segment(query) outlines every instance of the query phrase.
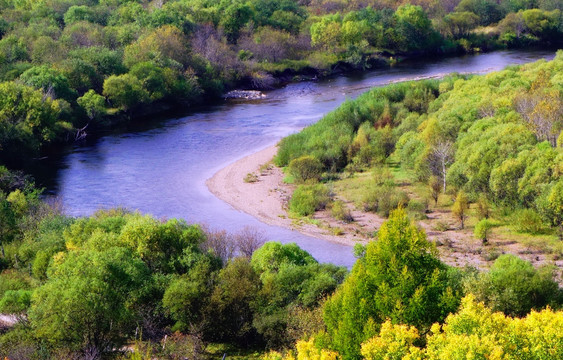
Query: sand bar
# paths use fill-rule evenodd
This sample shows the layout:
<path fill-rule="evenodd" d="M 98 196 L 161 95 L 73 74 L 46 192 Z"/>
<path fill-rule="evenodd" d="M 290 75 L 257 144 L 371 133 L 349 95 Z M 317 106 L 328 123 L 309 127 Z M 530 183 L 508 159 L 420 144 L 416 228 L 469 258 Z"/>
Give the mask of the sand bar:
<path fill-rule="evenodd" d="M 267 224 L 283 227 L 298 231 L 303 234 L 330 241 L 352 246 L 356 243 L 357 239 L 350 235 L 336 236 L 331 234 L 325 229 L 320 228 L 312 224 L 300 223 L 288 217 L 286 209 L 287 203 L 295 186 L 283 183 L 284 174 L 280 169 L 274 166 L 261 166 L 271 161 L 277 152 L 277 146 L 272 146 L 240 159 L 220 170 L 212 177 L 206 181 L 206 185 L 213 194 L 238 210 L 248 214 Z M 250 173 L 257 175 L 257 182 L 244 182 L 245 177 Z"/>

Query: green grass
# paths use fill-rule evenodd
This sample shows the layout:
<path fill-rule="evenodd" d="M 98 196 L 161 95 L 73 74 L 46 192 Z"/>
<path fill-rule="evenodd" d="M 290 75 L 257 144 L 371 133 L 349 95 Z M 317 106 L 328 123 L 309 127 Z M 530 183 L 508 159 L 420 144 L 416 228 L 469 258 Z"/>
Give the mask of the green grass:
<path fill-rule="evenodd" d="M 228 344 L 212 343 L 207 346 L 205 350 L 208 359 L 222 359 L 223 354 L 227 354 L 227 359 L 231 360 L 234 359 L 246 359 L 251 360 L 255 359 L 257 360 L 262 358 L 266 351 L 262 349 L 255 349 L 241 348 Z"/>
<path fill-rule="evenodd" d="M 533 250 L 555 255 L 558 258 L 563 257 L 563 242 L 561 242 L 555 234 L 530 234 L 518 232 L 509 224 L 504 224 L 496 228 L 494 232 L 497 238 L 515 241 Z"/>
<path fill-rule="evenodd" d="M 356 206 L 360 206 L 365 193 L 366 189 L 372 180 L 372 172 L 364 172 L 362 173 L 355 173 L 354 175 L 341 180 L 335 181 L 333 184 L 333 191 L 337 194 L 348 200 L 353 202 Z"/>
<path fill-rule="evenodd" d="M 258 63 L 256 66 L 257 69 L 272 73 L 280 73 L 289 70 L 296 72 L 300 72 L 307 68 L 311 66 L 310 62 L 306 60 L 289 60 L 287 59 L 280 62 L 275 63 L 263 62 Z"/>

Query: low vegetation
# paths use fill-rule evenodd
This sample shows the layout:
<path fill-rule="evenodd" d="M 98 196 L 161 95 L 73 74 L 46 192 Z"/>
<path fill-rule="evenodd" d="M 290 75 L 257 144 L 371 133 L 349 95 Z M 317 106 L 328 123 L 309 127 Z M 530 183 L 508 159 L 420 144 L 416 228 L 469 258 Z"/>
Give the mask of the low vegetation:
<path fill-rule="evenodd" d="M 442 230 L 458 229 L 463 234 L 468 227 L 475 237 L 485 243 L 492 237 L 513 238 L 526 246 L 560 255 L 559 246 L 546 246 L 544 239 L 552 239 L 554 245 L 563 237 L 562 208 L 562 174 L 563 154 L 561 144 L 563 126 L 561 114 L 563 90 L 558 77 L 563 63 L 560 51 L 553 61 L 510 67 L 502 71 L 482 76 L 449 76 L 444 79 L 400 83 L 374 89 L 355 100 L 347 102 L 315 124 L 282 140 L 275 161 L 280 166 L 285 166 L 307 154 L 322 164 L 325 178 L 330 180 L 335 196 L 350 201 L 360 210 L 376 213 L 385 217 L 394 209 L 404 207 L 416 220 L 426 220 L 428 212 L 448 213 L 449 225 Z M 429 223 L 444 221 L 444 216 L 434 217 Z"/>

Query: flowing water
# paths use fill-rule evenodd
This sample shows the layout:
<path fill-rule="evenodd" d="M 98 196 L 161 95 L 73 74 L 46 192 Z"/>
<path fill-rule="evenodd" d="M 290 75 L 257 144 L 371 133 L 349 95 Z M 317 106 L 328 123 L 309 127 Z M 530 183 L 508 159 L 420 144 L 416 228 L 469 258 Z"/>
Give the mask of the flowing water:
<path fill-rule="evenodd" d="M 354 261 L 351 247 L 332 243 L 303 235 L 298 232 L 261 223 L 254 218 L 233 208 L 212 195 L 205 186 L 205 180 L 211 177 L 216 171 L 240 158 L 274 144 L 282 138 L 316 121 L 348 99 L 353 98 L 373 87 L 397 81 L 439 76 L 452 72 L 483 73 L 501 69 L 508 65 L 529 62 L 542 58 L 553 59 L 554 51 L 501 51 L 492 53 L 461 57 L 405 62 L 392 68 L 310 82 L 293 83 L 279 89 L 268 92 L 266 99 L 249 102 L 225 102 L 200 108 L 182 116 L 131 127 L 125 131 L 106 135 L 84 144 L 77 144 L 56 157 L 43 160 L 32 170 L 39 184 L 46 187 L 47 191 L 60 197 L 67 213 L 71 215 L 88 215 L 101 208 L 120 206 L 150 214 L 160 218 L 182 218 L 191 223 L 204 223 L 215 229 L 238 230 L 247 225 L 262 229 L 270 240 L 294 242 L 312 254 L 317 260 L 350 267 Z"/>

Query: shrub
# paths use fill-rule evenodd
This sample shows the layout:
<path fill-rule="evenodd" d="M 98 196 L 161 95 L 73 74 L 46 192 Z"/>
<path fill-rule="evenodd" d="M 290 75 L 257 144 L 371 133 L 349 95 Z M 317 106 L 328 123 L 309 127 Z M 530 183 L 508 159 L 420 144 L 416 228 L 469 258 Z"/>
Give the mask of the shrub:
<path fill-rule="evenodd" d="M 245 183 L 253 183 L 258 181 L 258 176 L 256 174 L 252 173 L 247 173 L 247 175 L 243 179 Z"/>
<path fill-rule="evenodd" d="M 431 176 L 428 182 L 431 192 L 431 196 L 434 201 L 435 205 L 439 204 L 438 203 L 439 196 L 442 190 L 442 184 L 439 179 L 435 176 Z"/>
<path fill-rule="evenodd" d="M 452 212 L 455 217 L 459 220 L 461 225 L 461 229 L 465 228 L 464 227 L 465 221 L 467 217 L 467 211 L 469 207 L 469 203 L 467 197 L 463 191 L 459 191 L 457 195 L 456 199 L 452 207 Z"/>
<path fill-rule="evenodd" d="M 345 221 L 343 222 L 350 223 L 354 221 L 354 220 L 349 209 L 348 209 L 343 201 L 339 200 L 338 200 L 334 202 L 333 201 L 331 208 L 331 213 L 334 218 L 338 220 Z"/>
<path fill-rule="evenodd" d="M 489 202 L 486 197 L 487 196 L 481 195 L 478 199 L 476 205 L 476 210 L 478 219 L 482 220 L 483 219 L 488 219 L 490 216 L 490 206 Z"/>
<path fill-rule="evenodd" d="M 403 191 L 398 190 L 393 186 L 383 185 L 385 186 L 378 186 L 376 185 L 367 190 L 362 201 L 363 205 L 365 211 L 369 211 L 376 212 L 381 215 L 387 217 L 391 211 L 407 204 L 409 201 L 408 195 Z"/>
<path fill-rule="evenodd" d="M 482 273 L 472 279 L 467 280 L 465 284 L 466 291 L 475 295 L 478 301 L 482 301 L 494 311 L 503 311 L 506 315 L 517 316 L 523 316 L 529 313 L 531 309 L 540 309 L 548 305 L 556 307 L 560 307 L 560 291 L 557 284 L 554 280 L 554 268 L 547 266 L 535 269 L 531 263 L 510 254 L 500 255 L 494 263 L 489 272 Z"/>
<path fill-rule="evenodd" d="M 408 214 L 413 218 L 417 220 L 421 220 L 426 219 L 426 212 L 428 208 L 428 203 L 424 200 L 420 201 L 412 199 L 411 198 L 408 202 L 407 209 Z"/>
<path fill-rule="evenodd" d="M 531 209 L 522 209 L 514 213 L 513 219 L 513 223 L 515 226 L 517 231 L 525 233 L 538 234 L 542 232 L 544 228 L 544 225 L 540 216 L 537 212 Z"/>
<path fill-rule="evenodd" d="M 291 161 L 288 167 L 288 171 L 290 175 L 294 178 L 297 183 L 303 183 L 311 180 L 315 181 L 319 180 L 322 174 L 323 170 L 323 166 L 319 160 L 311 156 L 303 156 L 298 158 Z"/>
<path fill-rule="evenodd" d="M 486 219 L 483 219 L 477 223 L 474 229 L 474 234 L 476 238 L 480 239 L 485 244 L 488 240 L 488 236 L 490 232 L 490 230 L 493 226 L 492 222 Z"/>
<path fill-rule="evenodd" d="M 307 216 L 312 215 L 315 211 L 324 209 L 330 201 L 330 192 L 326 186 L 322 184 L 317 184 L 313 185 L 300 185 L 294 192 L 289 204 L 290 212 L 299 216 Z"/>

